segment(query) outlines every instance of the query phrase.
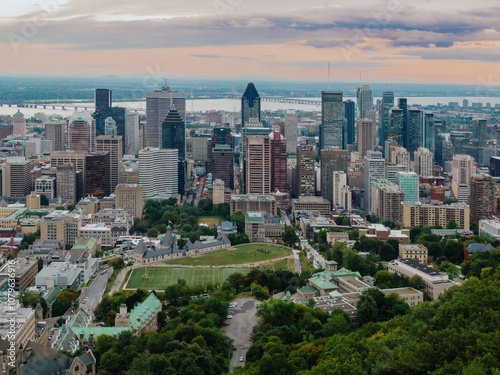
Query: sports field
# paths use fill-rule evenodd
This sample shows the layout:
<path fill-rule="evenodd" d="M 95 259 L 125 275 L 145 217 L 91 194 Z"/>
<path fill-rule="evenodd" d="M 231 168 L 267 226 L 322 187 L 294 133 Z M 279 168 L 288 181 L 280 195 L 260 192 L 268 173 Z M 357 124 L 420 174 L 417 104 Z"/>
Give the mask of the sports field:
<path fill-rule="evenodd" d="M 199 219 L 198 224 L 204 223 L 211 227 L 214 225 L 220 225 L 223 219 L 223 217 L 219 216 L 200 216 Z"/>
<path fill-rule="evenodd" d="M 221 266 L 225 265 L 248 264 L 258 262 L 268 261 L 292 255 L 291 250 L 280 245 L 264 244 L 256 243 L 254 244 L 249 244 L 239 245 L 233 248 L 216 251 L 195 257 L 188 257 L 166 262 L 169 264 L 190 265 L 194 266 L 198 265 Z"/>
<path fill-rule="evenodd" d="M 175 267 L 146 267 L 144 268 L 134 269 L 126 286 L 125 289 L 133 289 L 160 290 L 170 285 L 176 284 L 178 279 L 182 279 L 186 280 L 187 285 L 192 286 L 205 285 L 211 283 L 217 282 L 221 284 L 232 274 L 238 272 L 246 275 L 250 270 L 245 268 L 197 268 Z M 147 281 L 143 277 L 146 272 L 149 278 Z"/>

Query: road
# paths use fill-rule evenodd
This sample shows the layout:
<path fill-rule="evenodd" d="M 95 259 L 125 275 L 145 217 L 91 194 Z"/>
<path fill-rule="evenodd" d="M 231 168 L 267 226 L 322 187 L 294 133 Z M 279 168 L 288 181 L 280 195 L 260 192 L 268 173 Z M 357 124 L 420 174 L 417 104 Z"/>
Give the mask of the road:
<path fill-rule="evenodd" d="M 130 270 L 135 267 L 131 266 L 128 266 L 130 267 L 123 268 L 118 274 L 114 283 L 111 288 L 109 293 L 110 295 L 120 290 L 120 286 L 122 285 L 122 281 L 123 282 L 128 270 Z"/>
<path fill-rule="evenodd" d="M 237 308 L 230 308 L 228 313 L 234 317 L 227 320 L 227 325 L 223 328 L 227 336 L 233 340 L 233 345 L 235 349 L 230 364 L 229 372 L 232 372 L 233 368 L 237 366 L 244 366 L 244 362 L 240 362 L 238 358 L 242 357 L 245 359 L 248 350 L 252 343 L 251 338 L 252 331 L 258 320 L 257 316 L 256 316 L 258 300 L 253 297 L 241 297 L 234 300 L 237 304 Z"/>
<path fill-rule="evenodd" d="M 295 272 L 299 274 L 301 273 L 302 268 L 299 255 L 300 254 L 300 250 L 292 250 L 293 252 L 294 260 Z"/>
<path fill-rule="evenodd" d="M 92 284 L 88 287 L 84 288 L 79 298 L 80 302 L 80 307 L 88 313 L 92 318 L 94 313 L 95 308 L 100 302 L 102 298 L 103 293 L 106 287 L 108 279 L 112 273 L 112 267 L 105 269 L 104 275 L 103 271 L 99 270 L 97 275 Z M 88 299 L 86 303 L 84 303 L 86 296 Z"/>
<path fill-rule="evenodd" d="M 311 246 L 307 243 L 306 244 L 305 242 L 304 247 L 308 253 L 309 254 L 313 256 L 313 263 L 315 268 L 320 268 L 318 267 L 326 268 L 326 261 L 324 257 L 320 254 Z"/>

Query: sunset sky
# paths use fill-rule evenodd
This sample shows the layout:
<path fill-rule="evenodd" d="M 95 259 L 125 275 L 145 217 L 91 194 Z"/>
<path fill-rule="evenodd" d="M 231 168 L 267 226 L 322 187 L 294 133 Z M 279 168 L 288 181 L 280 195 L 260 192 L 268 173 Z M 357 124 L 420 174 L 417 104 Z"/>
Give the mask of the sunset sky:
<path fill-rule="evenodd" d="M 482 83 L 500 85 L 500 31 L 500 6 L 497 1 L 429 0 L 414 1 L 402 0 L 252 0 L 25 0 L 2 0 L 0 16 L 0 73 L 64 75 L 68 74 L 117 75 L 146 75 L 152 72 L 175 76 L 221 77 L 267 77 L 311 81 L 327 79 L 327 64 L 331 63 L 332 81 L 357 81 L 361 78 L 363 82 Z"/>

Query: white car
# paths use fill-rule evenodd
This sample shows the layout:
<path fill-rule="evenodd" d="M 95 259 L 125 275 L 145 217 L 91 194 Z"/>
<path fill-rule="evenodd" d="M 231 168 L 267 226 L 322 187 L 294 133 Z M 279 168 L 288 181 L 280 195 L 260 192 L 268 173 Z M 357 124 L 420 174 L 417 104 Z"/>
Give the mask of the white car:
<path fill-rule="evenodd" d="M 231 315 L 227 315 L 227 319 L 231 319 L 234 317 Z"/>
<path fill-rule="evenodd" d="M 240 357 L 239 360 L 239 362 L 244 362 L 244 357 Z"/>

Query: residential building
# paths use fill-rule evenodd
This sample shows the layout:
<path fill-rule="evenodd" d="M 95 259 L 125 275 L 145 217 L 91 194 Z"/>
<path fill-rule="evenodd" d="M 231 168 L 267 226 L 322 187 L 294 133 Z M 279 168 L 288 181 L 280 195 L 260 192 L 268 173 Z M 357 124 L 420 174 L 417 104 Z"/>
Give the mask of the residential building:
<path fill-rule="evenodd" d="M 468 203 L 470 207 L 470 219 L 477 222 L 482 219 L 488 219 L 492 217 L 494 213 L 495 183 L 490 175 L 472 175 L 470 182 L 470 193 Z"/>
<path fill-rule="evenodd" d="M 469 155 L 461 154 L 457 154 L 453 156 L 452 167 L 452 190 L 455 197 L 459 202 L 467 202 L 469 197 L 470 187 L 470 182 L 471 178 L 475 173 L 475 162 L 474 158 Z"/>
<path fill-rule="evenodd" d="M 421 109 L 411 108 L 408 111 L 408 122 L 406 136 L 406 147 L 412 158 L 416 150 L 424 144 L 424 113 Z"/>
<path fill-rule="evenodd" d="M 377 151 L 367 151 L 367 155 L 364 159 L 364 209 L 366 213 L 370 213 L 374 211 L 371 204 L 372 189 L 372 185 L 375 180 L 380 179 L 385 179 L 386 175 L 386 160 L 382 157 L 382 153 Z"/>
<path fill-rule="evenodd" d="M 341 208 L 350 211 L 351 209 L 351 193 L 348 185 L 347 184 L 347 175 L 345 171 L 333 171 L 333 191 L 332 204 L 334 209 Z"/>
<path fill-rule="evenodd" d="M 304 147 L 297 147 L 297 179 L 296 194 L 299 196 L 314 196 L 316 188 L 316 181 L 315 166 L 316 162 L 315 157 L 316 157 L 316 153 L 312 144 Z"/>
<path fill-rule="evenodd" d="M 403 202 L 403 220 L 402 225 L 406 227 L 429 226 L 440 226 L 445 228 L 450 221 L 454 221 L 458 226 L 459 228 L 469 230 L 470 228 L 470 209 L 468 205 L 463 203 L 456 203 L 447 205 L 441 204 L 424 204 L 413 202 Z"/>
<path fill-rule="evenodd" d="M 424 176 L 425 177 L 433 175 L 433 153 L 427 148 L 419 147 L 414 153 L 414 168 L 415 172 L 420 176 Z"/>
<path fill-rule="evenodd" d="M 391 134 L 390 128 L 391 118 L 391 110 L 394 106 L 394 92 L 382 92 L 382 100 L 379 113 L 380 115 L 379 121 L 380 127 L 380 132 L 379 137 L 381 146 L 384 146 L 386 141 Z"/>
<path fill-rule="evenodd" d="M 26 345 L 30 340 L 35 340 L 35 334 L 37 319 L 36 314 L 34 309 L 30 307 L 23 308 L 16 296 L 8 296 L 7 293 L 0 295 L 0 341 L 5 340 L 15 342 L 15 346 L 17 347 Z M 15 336 L 15 340 L 9 339 L 12 334 L 12 328 L 14 328 Z M 2 366 L 3 374 L 8 366 Z M 9 360 L 9 362 L 14 362 L 13 360 Z M 11 322 L 15 323 L 13 326 Z"/>
<path fill-rule="evenodd" d="M 404 200 L 410 202 L 419 202 L 419 176 L 414 172 L 398 172 L 395 176 L 396 183 L 404 194 Z"/>
<path fill-rule="evenodd" d="M 404 200 L 404 193 L 400 190 L 399 186 L 385 179 L 381 179 L 373 181 L 371 191 L 372 196 L 371 201 L 372 213 L 382 220 L 393 222 L 399 224 L 402 220 L 402 211 L 401 204 Z"/>
<path fill-rule="evenodd" d="M 420 244 L 399 244 L 399 259 L 415 259 L 418 263 L 428 264 L 428 249 L 424 245 Z"/>
<path fill-rule="evenodd" d="M 390 163 L 396 165 L 403 165 L 407 168 L 407 172 L 409 170 L 410 162 L 410 154 L 404 147 L 396 146 L 390 148 Z"/>

